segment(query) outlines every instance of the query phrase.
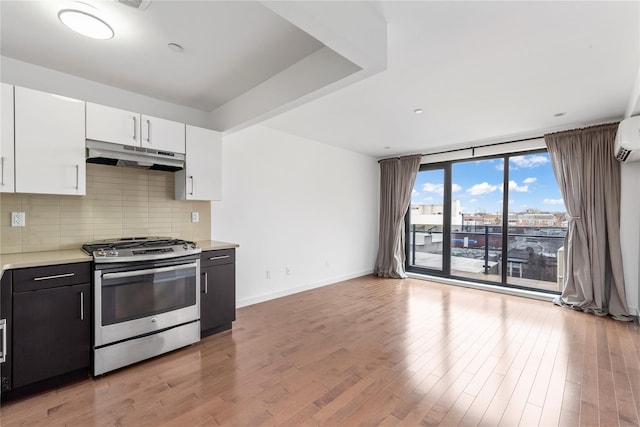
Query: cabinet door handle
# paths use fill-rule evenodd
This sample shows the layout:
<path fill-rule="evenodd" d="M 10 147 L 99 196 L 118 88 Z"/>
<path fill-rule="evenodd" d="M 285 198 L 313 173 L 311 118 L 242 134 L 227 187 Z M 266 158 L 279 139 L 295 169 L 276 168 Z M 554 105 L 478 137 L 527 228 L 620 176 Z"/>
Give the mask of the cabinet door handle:
<path fill-rule="evenodd" d="M 78 190 L 79 188 L 79 164 L 76 164 L 75 169 L 76 167 L 76 182 L 75 189 Z"/>
<path fill-rule="evenodd" d="M 226 259 L 230 257 L 230 255 L 222 255 L 224 256 L 220 256 L 210 257 L 209 260 L 217 260 Z"/>
<path fill-rule="evenodd" d="M 133 121 L 133 140 L 135 141 L 138 139 L 136 138 L 137 132 L 137 120 L 135 116 L 132 117 Z"/>
<path fill-rule="evenodd" d="M 195 184 L 194 178 L 193 176 L 189 176 L 192 185 L 191 186 L 191 190 L 190 195 L 193 195 L 194 194 L 194 190 Z"/>
<path fill-rule="evenodd" d="M 82 290 L 80 293 L 80 320 L 84 321 L 84 293 Z"/>
<path fill-rule="evenodd" d="M 5 157 L 0 157 L 0 166 L 1 170 L 0 181 L 0 186 L 4 186 L 5 185 L 4 180 L 4 176 L 5 166 L 4 168 Z"/>
<path fill-rule="evenodd" d="M 208 294 L 208 274 L 206 271 L 204 274 L 204 293 L 207 294 Z"/>
<path fill-rule="evenodd" d="M 71 277 L 75 275 L 75 273 L 66 273 L 64 274 L 52 275 L 50 276 L 36 277 L 32 280 L 36 281 L 39 281 L 55 279 L 60 278 Z"/>
<path fill-rule="evenodd" d="M 151 128 L 150 124 L 150 120 L 146 120 L 147 126 L 147 136 L 146 141 L 150 143 L 150 128 Z"/>
<path fill-rule="evenodd" d="M 2 334 L 2 340 L 1 338 L 2 346 L 2 350 L 0 353 L 0 363 L 4 363 L 6 361 L 7 349 L 7 338 L 6 323 L 6 319 L 0 319 L 0 330 Z"/>

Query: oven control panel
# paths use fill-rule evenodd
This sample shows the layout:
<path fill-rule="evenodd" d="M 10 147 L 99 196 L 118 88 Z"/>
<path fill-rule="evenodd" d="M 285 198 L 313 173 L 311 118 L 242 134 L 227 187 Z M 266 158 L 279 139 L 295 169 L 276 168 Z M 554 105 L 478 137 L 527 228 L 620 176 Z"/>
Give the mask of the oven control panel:
<path fill-rule="evenodd" d="M 142 249 L 140 250 L 132 250 L 132 253 L 135 255 L 160 254 L 158 253 L 169 253 L 174 252 L 174 248 L 168 247 L 166 248 Z"/>
<path fill-rule="evenodd" d="M 94 257 L 117 257 L 119 252 L 114 249 L 110 249 L 104 250 L 106 249 L 101 249 L 93 252 Z"/>

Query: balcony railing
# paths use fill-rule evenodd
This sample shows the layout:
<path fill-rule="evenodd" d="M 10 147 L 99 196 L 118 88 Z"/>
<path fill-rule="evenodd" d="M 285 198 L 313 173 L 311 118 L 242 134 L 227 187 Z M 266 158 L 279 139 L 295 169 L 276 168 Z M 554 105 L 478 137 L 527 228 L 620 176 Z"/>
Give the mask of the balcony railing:
<path fill-rule="evenodd" d="M 507 236 L 507 258 L 508 266 L 507 275 L 513 276 L 514 271 L 523 279 L 532 279 L 540 281 L 556 282 L 557 265 L 556 254 L 558 249 L 563 245 L 566 229 L 561 227 L 535 227 L 509 226 Z M 502 225 L 465 226 L 456 227 L 451 233 L 451 251 L 452 257 L 461 257 L 472 259 L 483 260 L 482 271 L 475 272 L 500 278 L 500 266 L 503 260 L 502 241 Z M 412 224 L 410 231 L 410 265 L 421 267 L 416 262 L 416 252 L 426 254 L 442 254 L 443 236 L 442 225 L 436 225 Z M 418 239 L 423 242 L 417 244 Z"/>

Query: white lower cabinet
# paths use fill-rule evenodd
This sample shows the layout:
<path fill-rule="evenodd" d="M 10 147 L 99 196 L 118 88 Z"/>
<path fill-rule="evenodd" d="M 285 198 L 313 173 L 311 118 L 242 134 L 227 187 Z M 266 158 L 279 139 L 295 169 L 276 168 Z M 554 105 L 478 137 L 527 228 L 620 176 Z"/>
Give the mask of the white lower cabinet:
<path fill-rule="evenodd" d="M 0 192 L 15 192 L 14 169 L 14 162 L 15 158 L 14 149 L 14 98 L 13 94 L 14 88 L 12 85 L 2 83 L 0 89 L 1 100 L 0 109 L 1 116 L 0 131 Z"/>
<path fill-rule="evenodd" d="M 188 125 L 186 125 L 186 138 L 185 169 L 175 173 L 175 199 L 180 200 L 221 200 L 222 154 L 222 144 L 220 132 Z"/>
<path fill-rule="evenodd" d="M 23 193 L 74 195 L 86 195 L 85 138 L 85 102 L 21 87 L 15 87 L 14 109 L 15 113 L 15 182 L 16 192 Z"/>

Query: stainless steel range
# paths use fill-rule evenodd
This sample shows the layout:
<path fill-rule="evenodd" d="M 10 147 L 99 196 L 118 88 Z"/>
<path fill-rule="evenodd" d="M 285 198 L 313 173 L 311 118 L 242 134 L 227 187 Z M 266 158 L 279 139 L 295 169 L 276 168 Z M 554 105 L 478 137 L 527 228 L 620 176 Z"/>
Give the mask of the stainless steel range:
<path fill-rule="evenodd" d="M 94 257 L 94 353 L 93 374 L 98 375 L 200 341 L 200 297 L 199 286 L 201 249 L 193 242 L 162 237 L 136 237 L 104 240 L 83 244 L 83 249 Z"/>

